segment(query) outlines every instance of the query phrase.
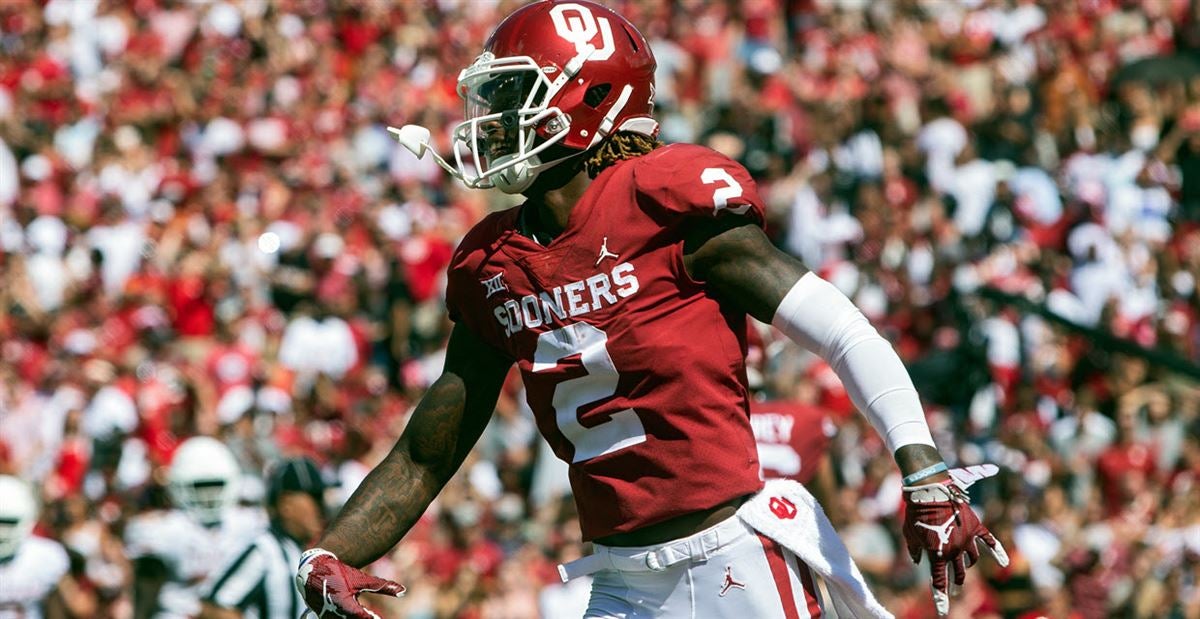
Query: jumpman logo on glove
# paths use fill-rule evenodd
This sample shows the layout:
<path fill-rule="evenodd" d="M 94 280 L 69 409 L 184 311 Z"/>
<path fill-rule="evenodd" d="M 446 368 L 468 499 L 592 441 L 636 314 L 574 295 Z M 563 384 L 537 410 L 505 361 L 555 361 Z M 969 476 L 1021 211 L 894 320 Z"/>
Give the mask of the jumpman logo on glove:
<path fill-rule="evenodd" d="M 927 554 L 932 578 L 932 595 L 938 616 L 949 614 L 949 586 L 952 578 L 954 584 L 960 586 L 964 584 L 967 569 L 980 560 L 980 546 L 987 548 L 1000 566 L 1008 566 L 1009 559 L 1002 545 L 980 521 L 970 505 L 966 487 L 997 473 L 999 469 L 995 465 L 986 464 L 948 471 L 950 479 L 939 482 L 904 487 L 905 511 L 903 531 L 908 552 L 913 561 L 919 563 L 923 554 Z"/>
<path fill-rule="evenodd" d="M 951 531 L 956 515 L 952 515 L 945 523 L 939 526 L 930 525 L 923 522 L 916 522 L 915 525 L 919 527 L 934 531 L 937 536 L 939 541 L 938 556 L 942 556 L 942 550 L 946 544 L 950 543 L 951 535 Z"/>
<path fill-rule="evenodd" d="M 372 576 L 339 561 L 333 553 L 319 548 L 307 550 L 303 555 L 295 577 L 295 584 L 307 607 L 302 616 L 314 616 L 318 619 L 329 619 L 335 617 L 350 619 L 379 619 L 379 615 L 359 602 L 358 596 L 363 593 L 371 593 L 397 597 L 403 596 L 406 590 L 403 586 L 392 581 Z"/>
<path fill-rule="evenodd" d="M 316 615 L 318 617 L 331 617 L 333 616 L 342 617 L 346 616 L 337 605 L 328 591 L 328 581 L 323 579 L 322 582 L 322 591 L 324 600 L 324 604 L 322 608 Z"/>

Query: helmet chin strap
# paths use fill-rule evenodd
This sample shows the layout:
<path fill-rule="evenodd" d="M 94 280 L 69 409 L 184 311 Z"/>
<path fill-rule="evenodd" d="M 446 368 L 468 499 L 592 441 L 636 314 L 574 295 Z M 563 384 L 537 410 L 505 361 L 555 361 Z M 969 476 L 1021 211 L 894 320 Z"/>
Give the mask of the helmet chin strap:
<path fill-rule="evenodd" d="M 540 166 L 540 159 L 535 155 L 512 164 L 506 168 L 490 177 L 492 184 L 506 194 L 518 194 L 527 189 L 533 182 L 539 174 L 534 170 Z M 497 167 L 508 163 L 519 155 L 505 155 L 496 159 L 493 165 Z"/>
<path fill-rule="evenodd" d="M 395 135 L 400 143 L 419 159 L 427 153 L 431 155 L 436 163 L 452 176 L 458 179 L 471 188 L 486 188 L 484 180 L 490 180 L 495 187 L 508 194 L 517 194 L 527 189 L 541 172 L 568 159 L 581 155 L 587 151 L 581 151 L 547 162 L 542 163 L 537 155 L 532 155 L 526 160 L 510 164 L 508 168 L 485 177 L 468 178 L 461 171 L 444 160 L 429 143 L 429 131 L 423 127 L 412 125 L 406 125 L 402 128 L 388 127 L 388 131 Z M 497 159 L 492 168 L 509 163 L 519 155 L 506 155 Z"/>
<path fill-rule="evenodd" d="M 528 189 L 542 172 L 556 165 L 585 153 L 587 151 L 579 151 L 544 163 L 535 155 L 515 164 L 491 177 L 494 186 L 507 194 L 518 194 Z M 501 165 L 509 161 L 513 155 L 507 155 L 496 160 L 496 165 Z"/>

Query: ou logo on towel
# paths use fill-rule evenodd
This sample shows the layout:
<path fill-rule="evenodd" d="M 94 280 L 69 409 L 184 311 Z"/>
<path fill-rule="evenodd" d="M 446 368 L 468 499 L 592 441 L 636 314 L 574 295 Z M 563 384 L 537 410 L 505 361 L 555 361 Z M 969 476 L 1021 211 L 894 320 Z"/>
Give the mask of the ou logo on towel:
<path fill-rule="evenodd" d="M 783 497 L 771 497 L 768 506 L 771 512 L 779 519 L 794 519 L 798 512 L 796 505 L 788 499 Z"/>
<path fill-rule="evenodd" d="M 574 44 L 577 53 L 583 53 L 598 33 L 601 35 L 601 47 L 592 46 L 594 51 L 587 60 L 607 60 L 613 53 L 615 48 L 609 20 L 604 17 L 596 18 L 588 7 L 573 3 L 562 3 L 553 7 L 550 13 L 556 32 L 563 39 Z"/>

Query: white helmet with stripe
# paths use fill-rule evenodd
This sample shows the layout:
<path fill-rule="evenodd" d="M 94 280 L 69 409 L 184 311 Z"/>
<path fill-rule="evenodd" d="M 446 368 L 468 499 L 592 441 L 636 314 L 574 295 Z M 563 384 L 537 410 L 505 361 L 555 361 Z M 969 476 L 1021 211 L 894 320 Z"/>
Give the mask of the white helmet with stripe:
<path fill-rule="evenodd" d="M 168 474 L 168 490 L 175 505 L 201 524 L 211 526 L 220 523 L 227 509 L 236 505 L 239 494 L 240 467 L 231 451 L 221 442 L 211 437 L 197 436 L 184 441 L 176 450 Z"/>
<path fill-rule="evenodd" d="M 31 488 L 27 483 L 15 477 L 7 475 L 0 475 L 0 560 L 7 559 L 15 555 L 21 543 L 31 535 L 38 513 L 37 503 Z"/>

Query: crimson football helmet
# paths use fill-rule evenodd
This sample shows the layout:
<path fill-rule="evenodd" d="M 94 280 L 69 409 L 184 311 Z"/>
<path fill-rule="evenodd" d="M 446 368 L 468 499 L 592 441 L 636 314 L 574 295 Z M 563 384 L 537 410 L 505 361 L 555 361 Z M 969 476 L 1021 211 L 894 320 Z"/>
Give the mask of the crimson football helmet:
<path fill-rule="evenodd" d="M 470 187 L 496 187 L 507 193 L 520 193 L 530 186 L 539 173 L 571 157 L 582 154 L 615 131 L 632 131 L 654 137 L 659 127 L 652 117 L 656 61 L 645 39 L 631 23 L 605 6 L 585 0 L 566 2 L 547 0 L 526 5 L 508 16 L 489 37 L 480 56 L 458 76 L 458 93 L 465 103 L 465 120 L 453 130 L 454 156 L 459 177 Z"/>

